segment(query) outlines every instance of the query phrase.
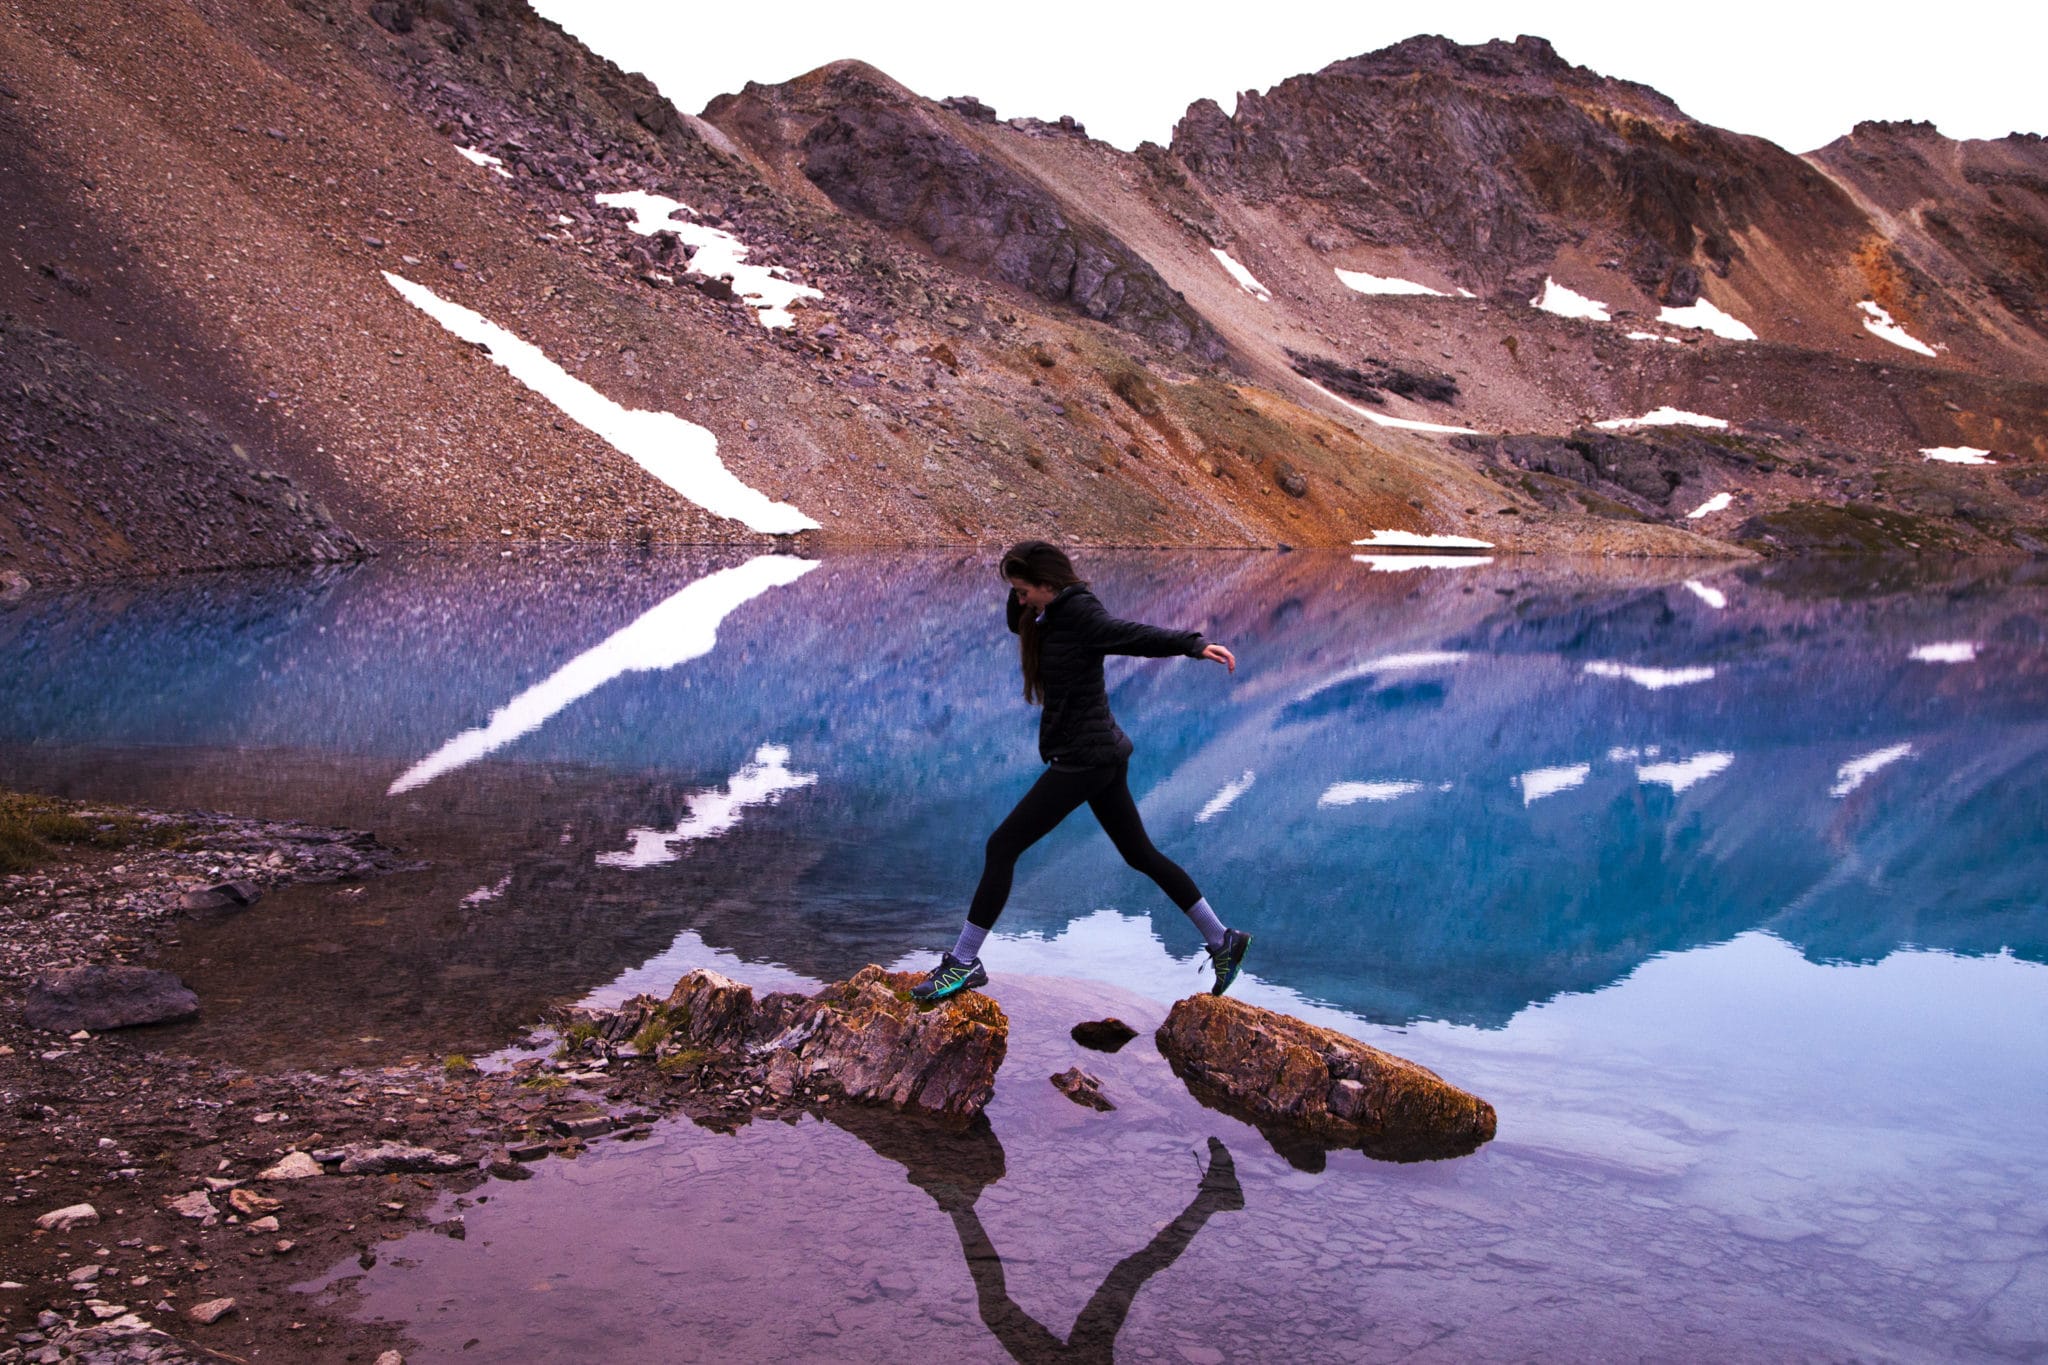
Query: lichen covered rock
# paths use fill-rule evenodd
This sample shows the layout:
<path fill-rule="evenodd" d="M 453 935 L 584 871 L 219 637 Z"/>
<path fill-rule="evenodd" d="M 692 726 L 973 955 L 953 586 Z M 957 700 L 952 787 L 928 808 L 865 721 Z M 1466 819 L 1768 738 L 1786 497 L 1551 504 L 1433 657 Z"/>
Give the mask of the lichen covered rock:
<path fill-rule="evenodd" d="M 704 969 L 681 978 L 665 1000 L 637 996 L 615 1011 L 578 1011 L 564 1031 L 571 1046 L 627 1057 L 653 1057 L 665 1073 L 726 1072 L 780 1101 L 794 1097 L 875 1104 L 962 1122 L 979 1115 L 993 1093 L 995 1077 L 1007 1051 L 1008 1020 L 998 1004 L 984 994 L 969 993 L 924 1010 L 908 994 L 917 977 L 870 966 L 812 995 L 784 991 L 757 997 L 751 988 Z"/>
<path fill-rule="evenodd" d="M 1495 1136 L 1496 1116 L 1491 1104 L 1448 1083 L 1428 1069 L 1328 1029 L 1227 997 L 1200 995 L 1178 1001 L 1154 1036 L 1161 1051 L 1198 1100 L 1259 1127 L 1282 1153 L 1298 1165 L 1318 1166 L 1322 1149 L 1356 1148 L 1380 1159 L 1403 1161 L 1436 1159 L 1467 1154 Z"/>

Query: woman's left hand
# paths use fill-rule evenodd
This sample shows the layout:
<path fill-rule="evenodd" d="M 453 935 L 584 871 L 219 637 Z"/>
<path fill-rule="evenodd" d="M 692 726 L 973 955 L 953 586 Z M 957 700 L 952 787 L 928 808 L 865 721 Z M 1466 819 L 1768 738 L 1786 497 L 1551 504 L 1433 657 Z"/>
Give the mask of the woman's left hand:
<path fill-rule="evenodd" d="M 1234 673 L 1236 661 L 1233 652 L 1226 647 L 1219 644 L 1209 644 L 1203 651 L 1200 657 L 1207 660 L 1224 664 L 1229 672 Z"/>

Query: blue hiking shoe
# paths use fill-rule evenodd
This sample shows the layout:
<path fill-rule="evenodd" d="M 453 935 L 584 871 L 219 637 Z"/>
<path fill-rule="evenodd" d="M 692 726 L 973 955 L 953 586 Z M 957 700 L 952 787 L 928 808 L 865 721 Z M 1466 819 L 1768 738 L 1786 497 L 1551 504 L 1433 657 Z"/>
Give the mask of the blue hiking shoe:
<path fill-rule="evenodd" d="M 1222 996 L 1239 977 L 1242 962 L 1251 941 L 1251 935 L 1234 929 L 1226 929 L 1223 944 L 1207 949 L 1210 964 L 1216 976 L 1209 992 L 1213 995 Z"/>
<path fill-rule="evenodd" d="M 961 992 L 986 985 L 989 978 L 978 958 L 963 962 L 948 952 L 942 954 L 941 962 L 918 984 L 911 988 L 911 997 L 922 1004 L 934 1004 Z"/>

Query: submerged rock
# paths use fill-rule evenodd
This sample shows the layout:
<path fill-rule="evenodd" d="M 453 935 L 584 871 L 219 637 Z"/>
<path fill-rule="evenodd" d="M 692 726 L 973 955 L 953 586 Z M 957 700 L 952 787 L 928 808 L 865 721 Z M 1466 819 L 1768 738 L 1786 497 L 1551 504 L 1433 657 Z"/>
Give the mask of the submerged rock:
<path fill-rule="evenodd" d="M 1318 1167 L 1323 1149 L 1357 1148 L 1378 1159 L 1401 1161 L 1437 1159 L 1465 1155 L 1495 1136 L 1497 1114 L 1489 1103 L 1449 1084 L 1428 1069 L 1333 1031 L 1227 997 L 1201 995 L 1179 1000 L 1155 1035 L 1159 1049 L 1198 1100 L 1259 1127 L 1282 1154 L 1299 1166 Z"/>
<path fill-rule="evenodd" d="M 45 973 L 28 987 L 25 1020 L 34 1028 L 68 1034 L 82 1029 L 97 1031 L 175 1021 L 193 1016 L 199 1012 L 199 999 L 173 972 L 128 965 L 105 965 L 63 969 Z"/>
<path fill-rule="evenodd" d="M 665 1000 L 637 996 L 615 1011 L 579 1011 L 571 1016 L 564 1035 L 571 1044 L 624 1056 L 653 1056 L 668 1074 L 715 1072 L 741 1083 L 757 1103 L 803 1096 L 874 1104 L 956 1120 L 972 1119 L 986 1106 L 1007 1048 L 1008 1019 L 993 999 L 977 993 L 960 996 L 935 1009 L 920 1009 L 908 994 L 917 977 L 869 966 L 813 995 L 784 992 L 757 997 L 751 988 L 704 969 L 683 976 Z"/>
<path fill-rule="evenodd" d="M 1070 1031 L 1070 1035 L 1076 1043 L 1093 1050 L 1114 1054 L 1138 1034 L 1136 1030 L 1118 1018 L 1110 1017 L 1100 1020 L 1088 1021 L 1075 1025 Z"/>

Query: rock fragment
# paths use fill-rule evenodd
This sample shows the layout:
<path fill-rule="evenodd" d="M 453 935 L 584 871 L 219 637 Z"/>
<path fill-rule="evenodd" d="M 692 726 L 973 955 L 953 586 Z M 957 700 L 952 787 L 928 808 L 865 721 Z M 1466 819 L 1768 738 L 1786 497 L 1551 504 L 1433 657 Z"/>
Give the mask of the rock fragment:
<path fill-rule="evenodd" d="M 306 1153 L 296 1151 L 290 1153 L 278 1162 L 258 1174 L 257 1179 L 264 1181 L 284 1181 L 310 1178 L 323 1174 L 321 1165 Z"/>
<path fill-rule="evenodd" d="M 94 1206 L 89 1203 L 81 1203 L 57 1209 L 40 1216 L 37 1220 L 38 1229 L 60 1233 L 67 1232 L 79 1227 L 97 1226 L 101 1219 Z"/>
<path fill-rule="evenodd" d="M 196 1304 L 187 1311 L 187 1315 L 190 1319 L 203 1325 L 210 1325 L 236 1310 L 236 1300 L 231 1297 L 221 1297 Z"/>
<path fill-rule="evenodd" d="M 79 1030 L 99 1031 L 175 1021 L 198 1014 L 200 1000 L 173 972 L 116 963 L 48 971 L 30 983 L 24 1016 L 31 1027 L 68 1035 Z"/>
<path fill-rule="evenodd" d="M 1053 1086 L 1075 1103 L 1101 1111 L 1114 1110 L 1116 1106 L 1102 1092 L 1100 1079 L 1091 1074 L 1083 1072 L 1077 1067 L 1073 1067 L 1064 1072 L 1053 1075 L 1050 1079 Z"/>

